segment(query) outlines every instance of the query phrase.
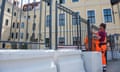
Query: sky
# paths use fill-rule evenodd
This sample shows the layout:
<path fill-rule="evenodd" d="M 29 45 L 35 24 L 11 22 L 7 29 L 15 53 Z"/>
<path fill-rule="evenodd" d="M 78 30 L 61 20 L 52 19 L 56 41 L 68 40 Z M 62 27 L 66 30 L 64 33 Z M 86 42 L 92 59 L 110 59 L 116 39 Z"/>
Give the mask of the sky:
<path fill-rule="evenodd" d="M 30 1 L 30 3 L 36 1 L 37 1 L 37 2 L 41 0 L 22 0 L 24 1 L 23 4 L 29 3 L 27 2 Z M 20 2 L 21 4 L 21 0 L 19 0 Z"/>

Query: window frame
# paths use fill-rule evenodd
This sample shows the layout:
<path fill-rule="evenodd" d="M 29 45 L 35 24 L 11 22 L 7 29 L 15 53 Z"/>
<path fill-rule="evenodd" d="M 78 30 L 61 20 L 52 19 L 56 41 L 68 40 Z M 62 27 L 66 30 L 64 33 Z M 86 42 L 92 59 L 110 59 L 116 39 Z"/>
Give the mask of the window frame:
<path fill-rule="evenodd" d="M 15 26 L 15 22 L 13 22 L 12 27 L 13 28 L 17 27 Z"/>
<path fill-rule="evenodd" d="M 60 13 L 59 16 L 59 26 L 65 26 L 65 17 L 65 13 Z M 62 24 L 63 22 L 64 24 Z M 63 16 L 64 16 L 64 17 L 63 18 Z"/>
<path fill-rule="evenodd" d="M 23 23 L 25 22 L 21 22 L 21 23 L 20 27 L 24 29 L 25 24 Z"/>
<path fill-rule="evenodd" d="M 32 30 L 35 31 L 36 29 L 36 23 L 33 23 Z"/>
<path fill-rule="evenodd" d="M 77 1 L 72 0 L 73 3 L 79 2 L 79 0 Z"/>
<path fill-rule="evenodd" d="M 14 12 L 14 16 L 18 15 L 16 14 L 18 13 Z"/>
<path fill-rule="evenodd" d="M 19 33 L 18 35 L 18 31 L 17 33 L 16 31 L 15 38 L 18 39 Z"/>
<path fill-rule="evenodd" d="M 21 23 L 17 22 L 17 24 L 16 28 L 19 28 L 20 25 L 19 24 Z"/>
<path fill-rule="evenodd" d="M 50 15 L 47 15 L 46 18 L 46 27 L 49 27 L 50 25 Z"/>
<path fill-rule="evenodd" d="M 77 25 L 78 20 L 79 19 L 74 16 L 72 16 L 72 25 Z M 79 16 L 80 14 L 80 12 L 78 11 L 74 13 L 78 13 Z M 75 22 L 76 24 L 73 23 Z M 76 21 L 74 21 L 74 20 L 75 20 Z M 78 23 L 78 25 L 79 25 L 79 24 Z"/>
<path fill-rule="evenodd" d="M 11 11 L 11 9 L 9 8 L 7 8 L 7 12 L 10 13 Z"/>
<path fill-rule="evenodd" d="M 104 8 L 102 9 L 103 21 L 105 23 L 112 23 L 113 22 L 113 18 L 112 9 L 110 8 Z M 110 9 L 111 11 L 111 16 L 112 20 L 111 18 L 112 21 L 110 22 L 106 22 L 105 19 L 104 15 L 105 17 L 104 12 L 105 9 Z"/>
<path fill-rule="evenodd" d="M 88 9 L 87 12 L 87 19 L 92 18 L 94 18 L 94 22 L 91 21 L 91 23 L 89 20 L 90 24 L 96 24 L 96 10 L 94 9 Z M 90 11 L 94 11 L 94 16 L 89 16 L 88 13 Z"/>
<path fill-rule="evenodd" d="M 8 26 L 9 22 L 9 20 L 7 18 L 5 21 L 5 25 Z"/>
<path fill-rule="evenodd" d="M 59 44 L 58 42 L 59 46 L 64 46 L 65 44 L 65 37 L 60 37 L 59 38 Z M 60 38 L 62 39 L 60 42 Z"/>
<path fill-rule="evenodd" d="M 50 47 L 50 38 L 45 38 L 45 47 Z"/>
<path fill-rule="evenodd" d="M 12 31 L 11 36 L 12 40 L 13 39 L 15 35 L 14 34 Z"/>
<path fill-rule="evenodd" d="M 20 32 L 20 39 L 23 39 L 24 37 L 24 33 L 22 32 Z"/>

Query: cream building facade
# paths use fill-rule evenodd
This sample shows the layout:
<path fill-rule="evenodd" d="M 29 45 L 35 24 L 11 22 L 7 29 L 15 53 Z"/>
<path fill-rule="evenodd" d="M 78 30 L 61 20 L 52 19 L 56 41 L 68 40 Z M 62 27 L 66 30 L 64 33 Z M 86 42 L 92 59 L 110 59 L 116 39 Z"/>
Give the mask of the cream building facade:
<path fill-rule="evenodd" d="M 8 10 L 9 8 L 12 12 L 12 7 L 13 5 L 11 3 L 7 2 L 5 8 L 4 19 L 3 23 L 2 36 L 2 40 L 18 41 L 23 42 L 29 42 L 33 41 L 34 42 L 38 42 L 40 38 L 40 42 L 42 43 L 46 43 L 49 44 L 49 6 L 42 2 L 43 7 L 42 8 L 42 12 L 41 19 L 42 17 L 41 23 L 41 27 L 40 24 L 40 2 L 35 2 L 36 6 L 35 7 L 33 3 L 26 4 L 22 6 L 22 9 L 19 8 L 18 7 L 14 8 L 14 12 L 12 13 L 16 15 L 14 17 L 11 12 L 9 13 Z M 99 26 L 100 23 L 106 23 L 107 25 L 107 34 L 120 34 L 120 2 L 117 2 L 119 3 L 113 5 L 111 4 L 111 0 L 58 0 L 58 2 L 62 4 L 64 6 L 74 11 L 75 12 L 79 13 L 80 16 L 85 19 L 89 19 L 91 24 L 93 24 L 97 26 Z M 58 26 L 58 44 L 63 45 L 73 45 L 75 41 L 74 39 L 77 35 L 76 30 L 76 25 L 72 24 L 72 17 L 71 15 L 70 17 L 71 19 L 70 19 L 66 21 L 67 14 L 62 11 L 58 11 L 58 14 L 62 14 L 61 15 L 64 23 L 63 24 L 63 25 Z M 53 6 L 52 15 L 52 43 L 53 47 L 54 47 L 56 43 L 55 42 L 55 4 L 56 1 L 54 0 L 53 1 L 52 8 Z M 87 30 L 85 26 L 83 26 L 82 29 L 83 30 L 82 35 L 82 46 L 84 43 L 84 37 L 86 36 L 86 32 Z M 33 7 L 28 11 L 23 11 L 23 10 L 25 8 L 31 7 L 32 5 Z M 45 48 L 47 46 L 44 44 L 41 45 L 41 48 Z M 11 20 L 12 16 L 13 16 L 13 20 Z M 31 39 L 33 35 L 34 39 Z M 10 35 L 10 30 L 11 32 L 11 38 Z M 58 20 L 60 17 L 60 15 L 57 17 L 59 17 Z M 7 19 L 8 21 L 8 26 L 7 23 Z M 71 31 L 72 29 L 73 26 L 73 31 Z M 21 13 L 21 18 L 20 16 Z M 66 29 L 67 28 L 68 26 L 68 29 Z M 64 28 L 65 26 L 65 29 Z"/>

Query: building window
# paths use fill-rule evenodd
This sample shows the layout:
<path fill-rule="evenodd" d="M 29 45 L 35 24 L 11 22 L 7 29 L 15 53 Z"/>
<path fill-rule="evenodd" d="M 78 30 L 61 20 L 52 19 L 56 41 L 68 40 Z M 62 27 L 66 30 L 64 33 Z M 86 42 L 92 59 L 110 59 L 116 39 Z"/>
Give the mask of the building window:
<path fill-rule="evenodd" d="M 16 12 L 14 12 L 14 16 L 16 16 Z"/>
<path fill-rule="evenodd" d="M 65 14 L 63 13 L 61 14 L 59 14 L 59 24 L 60 26 L 64 26 L 65 24 Z"/>
<path fill-rule="evenodd" d="M 59 45 L 61 46 L 65 45 L 65 38 L 64 37 L 60 37 L 59 40 Z"/>
<path fill-rule="evenodd" d="M 78 17 L 76 16 L 72 16 L 72 23 L 73 25 L 77 25 L 78 23 Z M 79 15 L 79 12 L 76 12 L 77 15 Z"/>
<path fill-rule="evenodd" d="M 12 27 L 15 28 L 15 23 L 14 21 Z"/>
<path fill-rule="evenodd" d="M 17 23 L 17 28 L 19 28 L 19 23 Z"/>
<path fill-rule="evenodd" d="M 45 38 L 45 46 L 48 47 L 50 46 L 50 39 L 49 38 Z"/>
<path fill-rule="evenodd" d="M 46 27 L 49 27 L 50 23 L 50 15 L 47 15 L 46 22 Z"/>
<path fill-rule="evenodd" d="M 7 12 L 10 13 L 10 8 L 9 9 L 8 7 Z"/>
<path fill-rule="evenodd" d="M 72 0 L 72 2 L 78 2 L 80 0 Z"/>
<path fill-rule="evenodd" d="M 30 19 L 30 16 L 28 16 L 28 19 Z"/>
<path fill-rule="evenodd" d="M 25 34 L 21 32 L 20 34 L 20 38 L 23 39 L 24 35 Z"/>
<path fill-rule="evenodd" d="M 34 23 L 33 26 L 33 31 L 35 31 L 36 27 L 36 23 Z"/>
<path fill-rule="evenodd" d="M 18 37 L 18 33 L 16 33 L 16 40 Z"/>
<path fill-rule="evenodd" d="M 104 21 L 105 23 L 112 22 L 112 13 L 111 9 L 105 9 L 103 10 L 104 14 Z"/>
<path fill-rule="evenodd" d="M 48 1 L 47 3 L 48 7 L 50 5 L 50 1 Z"/>
<path fill-rule="evenodd" d="M 34 15 L 34 18 L 36 18 L 36 15 Z"/>
<path fill-rule="evenodd" d="M 24 22 L 21 23 L 21 28 L 24 28 Z"/>
<path fill-rule="evenodd" d="M 60 4 L 64 4 L 65 2 L 65 0 L 60 0 L 60 2 L 59 0 Z"/>
<path fill-rule="evenodd" d="M 87 13 L 88 19 L 90 24 L 95 24 L 95 11 L 93 10 L 89 10 Z"/>
<path fill-rule="evenodd" d="M 14 37 L 14 33 L 12 31 L 11 36 L 12 40 Z"/>
<path fill-rule="evenodd" d="M 73 37 L 73 45 L 76 46 L 79 44 L 80 44 L 80 40 L 79 37 Z"/>
<path fill-rule="evenodd" d="M 4 42 L 2 45 L 2 48 L 5 48 L 6 46 L 6 44 Z"/>
<path fill-rule="evenodd" d="M 7 18 L 5 24 L 7 27 L 8 25 L 9 20 Z"/>

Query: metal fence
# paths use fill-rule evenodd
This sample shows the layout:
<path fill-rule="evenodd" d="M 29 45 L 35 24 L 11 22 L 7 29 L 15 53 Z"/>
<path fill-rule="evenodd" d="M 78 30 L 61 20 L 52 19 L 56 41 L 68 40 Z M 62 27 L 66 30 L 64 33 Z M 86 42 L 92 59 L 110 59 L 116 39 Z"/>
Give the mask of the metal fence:
<path fill-rule="evenodd" d="M 109 46 L 109 52 L 113 60 L 114 59 L 120 59 L 120 34 L 113 34 L 108 36 L 108 41 L 110 45 Z"/>
<path fill-rule="evenodd" d="M 20 49 L 57 49 L 63 46 L 63 47 L 68 46 L 74 46 L 78 49 L 82 49 L 82 48 L 84 45 L 84 39 L 88 33 L 89 44 L 89 48 L 91 48 L 91 38 L 92 40 L 91 28 L 97 29 L 95 28 L 97 27 L 93 26 L 91 27 L 88 20 L 85 19 L 79 16 L 81 15 L 77 12 L 75 12 L 69 8 L 66 7 L 61 4 L 61 2 L 58 2 L 54 0 L 39 0 L 41 1 L 35 0 L 32 3 L 30 0 L 26 0 L 26 5 L 24 0 L 20 0 L 20 2 L 19 2 L 15 0 L 1 0 L 1 4 L 0 23 L 0 44 L 1 48 Z"/>

